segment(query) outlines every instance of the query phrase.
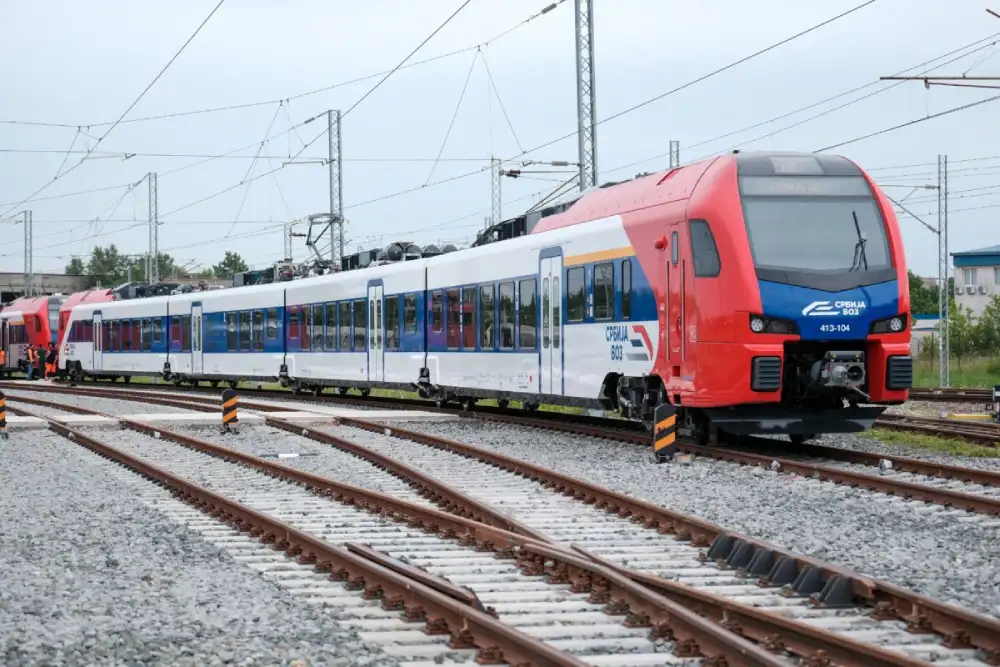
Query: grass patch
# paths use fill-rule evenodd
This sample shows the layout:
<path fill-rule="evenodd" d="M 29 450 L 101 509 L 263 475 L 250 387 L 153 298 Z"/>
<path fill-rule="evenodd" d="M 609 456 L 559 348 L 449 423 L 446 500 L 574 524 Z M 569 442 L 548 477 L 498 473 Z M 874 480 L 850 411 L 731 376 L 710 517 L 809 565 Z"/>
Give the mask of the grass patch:
<path fill-rule="evenodd" d="M 970 388 L 990 388 L 1000 383 L 1000 358 L 966 358 L 960 359 L 952 358 L 950 365 L 951 387 Z M 940 386 L 938 364 L 937 359 L 915 359 L 914 364 L 914 387 L 925 388 L 935 388 Z"/>
<path fill-rule="evenodd" d="M 888 444 L 923 449 L 946 454 L 961 456 L 987 458 L 1000 458 L 1000 447 L 987 447 L 974 444 L 961 440 L 921 434 L 903 432 L 876 428 L 867 432 L 870 436 Z"/>

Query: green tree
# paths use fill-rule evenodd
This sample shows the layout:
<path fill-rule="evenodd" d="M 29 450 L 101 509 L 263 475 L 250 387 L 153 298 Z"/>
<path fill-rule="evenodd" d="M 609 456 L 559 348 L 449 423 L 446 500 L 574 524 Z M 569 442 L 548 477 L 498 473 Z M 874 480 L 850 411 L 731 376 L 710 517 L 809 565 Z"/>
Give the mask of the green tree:
<path fill-rule="evenodd" d="M 911 307 L 911 314 L 933 314 L 938 312 L 938 288 L 926 285 L 922 279 L 911 271 L 908 272 Z"/>
<path fill-rule="evenodd" d="M 227 278 L 237 273 L 248 271 L 248 266 L 239 254 L 235 252 L 226 250 L 223 260 L 218 264 L 214 265 L 213 270 L 214 276 L 220 278 Z"/>
<path fill-rule="evenodd" d="M 961 360 L 975 353 L 980 343 L 980 333 L 978 324 L 972 318 L 972 311 L 967 307 L 952 303 L 950 313 L 949 332 L 951 353 L 961 367 Z"/>
<path fill-rule="evenodd" d="M 86 266 L 80 257 L 74 257 L 65 268 L 65 275 L 76 276 L 86 275 Z"/>
<path fill-rule="evenodd" d="M 86 274 L 96 281 L 100 281 L 101 284 L 110 286 L 124 283 L 128 264 L 128 258 L 120 253 L 116 245 L 112 244 L 105 248 L 98 246 L 93 249 L 90 259 L 86 267 Z"/>
<path fill-rule="evenodd" d="M 129 265 L 131 265 L 133 282 L 146 282 L 146 258 L 141 256 L 128 258 L 124 263 L 124 272 L 122 283 L 127 277 L 127 270 Z M 173 274 L 176 267 L 174 259 L 169 254 L 163 253 L 158 254 L 158 269 L 160 280 L 168 280 Z"/>

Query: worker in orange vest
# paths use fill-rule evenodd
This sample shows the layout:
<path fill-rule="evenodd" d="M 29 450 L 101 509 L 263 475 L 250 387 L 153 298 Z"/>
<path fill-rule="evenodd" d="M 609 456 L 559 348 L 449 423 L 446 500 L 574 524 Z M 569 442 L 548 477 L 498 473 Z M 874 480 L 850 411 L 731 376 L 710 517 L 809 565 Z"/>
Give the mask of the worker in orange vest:
<path fill-rule="evenodd" d="M 0 378 L 2 378 L 5 372 L 6 351 L 0 348 Z"/>
<path fill-rule="evenodd" d="M 45 372 L 44 377 L 47 379 L 56 375 L 56 364 L 57 355 L 55 345 L 54 343 L 49 343 L 49 347 L 45 361 Z"/>

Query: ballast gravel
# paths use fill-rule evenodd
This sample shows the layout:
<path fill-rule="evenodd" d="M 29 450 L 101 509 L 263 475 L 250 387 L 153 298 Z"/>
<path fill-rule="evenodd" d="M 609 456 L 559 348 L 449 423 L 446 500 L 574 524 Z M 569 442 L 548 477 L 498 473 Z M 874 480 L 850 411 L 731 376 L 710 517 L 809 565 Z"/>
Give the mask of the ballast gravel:
<path fill-rule="evenodd" d="M 48 413 L 48 409 L 25 403 L 18 405 L 16 399 L 19 397 L 40 399 L 70 406 L 82 408 L 114 415 L 130 415 L 184 413 L 192 413 L 196 411 L 175 407 L 161 406 L 138 400 L 130 400 L 63 394 L 55 391 L 49 392 L 43 392 L 11 390 L 5 392 L 9 403 L 35 413 Z"/>
<path fill-rule="evenodd" d="M 912 590 L 1000 618 L 1000 530 L 964 522 L 962 512 L 943 513 L 930 506 L 900 503 L 884 495 L 836 486 L 781 473 L 708 460 L 658 465 L 649 462 L 650 448 L 611 441 L 502 424 L 465 421 L 450 422 L 394 422 L 396 426 L 456 440 L 518 458 L 676 510 L 693 514 L 726 527 Z M 401 457 L 412 444 L 398 439 Z M 843 439 L 830 438 L 828 444 Z"/>
<path fill-rule="evenodd" d="M 114 473 L 115 465 L 48 431 L 14 430 L 9 440 L 0 440 L 0 640 L 0 664 L 24 666 L 128 665 L 213 666 L 221 665 L 307 667 L 389 666 L 399 664 L 345 629 L 319 608 L 305 605 L 202 540 L 196 534 L 141 503 Z M 114 443 L 105 428 L 103 438 Z"/>
<path fill-rule="evenodd" d="M 946 454 L 917 446 L 910 446 L 883 442 L 875 438 L 858 436 L 832 436 L 828 435 L 814 441 L 817 444 L 883 455 L 920 459 L 935 463 L 989 470 L 1000 471 L 1000 450 L 997 450 L 998 457 L 975 457 Z"/>

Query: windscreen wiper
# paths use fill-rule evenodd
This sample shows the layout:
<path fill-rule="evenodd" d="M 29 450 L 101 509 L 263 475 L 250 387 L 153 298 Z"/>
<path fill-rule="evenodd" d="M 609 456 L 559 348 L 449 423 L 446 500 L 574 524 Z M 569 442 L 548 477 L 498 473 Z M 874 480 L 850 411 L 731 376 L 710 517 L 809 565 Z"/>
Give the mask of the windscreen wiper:
<path fill-rule="evenodd" d="M 865 234 L 861 231 L 856 211 L 852 211 L 854 225 L 858 239 L 854 249 L 854 257 L 850 270 L 851 272 L 859 270 L 863 264 L 866 273 L 868 270 L 868 264 L 866 254 L 866 249 L 867 239 Z"/>

